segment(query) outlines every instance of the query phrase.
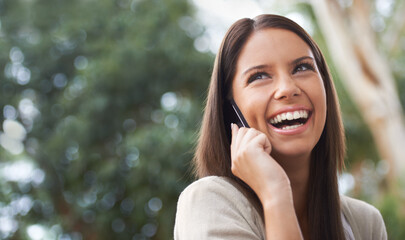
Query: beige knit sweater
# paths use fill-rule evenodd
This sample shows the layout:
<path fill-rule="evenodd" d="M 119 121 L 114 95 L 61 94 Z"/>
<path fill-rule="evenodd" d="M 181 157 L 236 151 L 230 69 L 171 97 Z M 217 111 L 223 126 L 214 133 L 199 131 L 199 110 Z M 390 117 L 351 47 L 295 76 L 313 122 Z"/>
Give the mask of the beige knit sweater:
<path fill-rule="evenodd" d="M 201 179 L 193 183 L 185 189 L 179 197 L 174 232 L 174 240 L 222 240 L 226 239 L 239 240 L 265 240 L 265 228 L 262 218 L 257 210 L 243 193 L 235 182 L 229 178 L 212 176 Z M 367 203 L 341 195 L 342 211 L 352 230 L 355 240 L 383 240 L 387 239 L 387 235 L 384 223 L 381 215 L 377 209 Z"/>

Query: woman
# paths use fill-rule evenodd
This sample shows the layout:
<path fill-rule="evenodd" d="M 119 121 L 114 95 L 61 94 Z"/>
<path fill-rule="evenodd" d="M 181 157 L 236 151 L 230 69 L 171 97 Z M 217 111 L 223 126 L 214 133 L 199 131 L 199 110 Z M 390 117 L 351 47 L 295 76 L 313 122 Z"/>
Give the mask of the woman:
<path fill-rule="evenodd" d="M 323 56 L 315 42 L 301 27 L 289 19 L 275 15 L 261 15 L 253 19 L 241 19 L 232 25 L 225 36 L 215 61 L 203 120 L 194 160 L 196 173 L 200 179 L 185 189 L 179 199 L 175 227 L 174 238 L 178 240 L 197 239 L 387 239 L 384 221 L 377 209 L 363 202 L 339 195 L 337 173 L 342 168 L 345 151 L 344 135 L 339 106 L 331 76 Z M 237 126 L 238 119 L 231 105 L 234 100 L 251 128 Z"/>

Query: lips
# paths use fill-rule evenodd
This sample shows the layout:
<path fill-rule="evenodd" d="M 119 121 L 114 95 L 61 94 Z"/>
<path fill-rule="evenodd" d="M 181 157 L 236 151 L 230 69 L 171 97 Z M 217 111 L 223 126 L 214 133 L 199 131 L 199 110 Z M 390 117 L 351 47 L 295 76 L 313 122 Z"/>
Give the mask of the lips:
<path fill-rule="evenodd" d="M 298 110 L 293 110 L 287 111 L 277 114 L 271 118 L 270 117 L 269 123 L 275 128 L 273 129 L 282 130 L 291 130 L 296 129 L 306 124 L 309 119 L 311 115 L 311 111 L 304 109 L 296 109 Z"/>

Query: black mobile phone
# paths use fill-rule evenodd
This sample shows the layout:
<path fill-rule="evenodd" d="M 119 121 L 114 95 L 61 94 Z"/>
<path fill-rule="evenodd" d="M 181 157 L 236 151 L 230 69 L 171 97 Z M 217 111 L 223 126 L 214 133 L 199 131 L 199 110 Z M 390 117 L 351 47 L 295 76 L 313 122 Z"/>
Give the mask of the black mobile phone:
<path fill-rule="evenodd" d="M 239 108 L 233 99 L 231 99 L 230 102 L 233 109 L 237 117 L 238 121 L 238 122 L 235 123 L 239 126 L 237 127 L 244 127 L 249 128 L 249 126 L 247 122 Z"/>

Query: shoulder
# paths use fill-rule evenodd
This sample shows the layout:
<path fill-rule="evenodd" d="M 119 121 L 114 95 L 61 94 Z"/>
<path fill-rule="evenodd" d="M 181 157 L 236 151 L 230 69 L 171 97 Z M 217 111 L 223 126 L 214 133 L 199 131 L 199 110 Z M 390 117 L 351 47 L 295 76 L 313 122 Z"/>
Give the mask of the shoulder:
<path fill-rule="evenodd" d="M 345 196 L 342 195 L 341 198 L 342 210 L 350 225 L 356 238 L 363 239 L 387 239 L 387 235 L 385 225 L 382 217 L 378 209 L 371 205 L 363 201 Z"/>
<path fill-rule="evenodd" d="M 260 239 L 261 231 L 260 215 L 246 197 L 240 187 L 236 182 L 229 178 L 224 177 L 210 176 L 198 180 L 188 186 L 181 194 L 178 201 L 174 234 L 175 239 L 229 239 L 256 239 Z M 238 236 L 241 238 L 234 238 Z"/>
<path fill-rule="evenodd" d="M 215 200 L 224 199 L 228 199 L 232 201 L 237 203 L 241 201 L 247 200 L 240 189 L 236 182 L 229 178 L 226 177 L 210 176 L 198 180 L 189 185 L 186 189 L 184 189 L 179 198 L 179 201 L 192 201 L 207 200 L 210 198 L 215 198 Z"/>
<path fill-rule="evenodd" d="M 360 217 L 361 216 L 371 216 L 375 217 L 380 216 L 379 210 L 377 209 L 373 206 L 363 201 L 346 196 L 341 195 L 341 199 L 342 207 L 347 210 L 351 212 L 354 216 Z"/>
<path fill-rule="evenodd" d="M 198 180 L 189 185 L 180 195 L 178 202 L 178 211 L 185 206 L 193 206 L 194 211 L 199 211 L 195 208 L 205 209 L 203 210 L 211 209 L 222 213 L 230 211 L 245 215 L 246 214 L 251 214 L 255 209 L 243 192 L 240 186 L 233 180 L 226 177 L 210 176 Z"/>

